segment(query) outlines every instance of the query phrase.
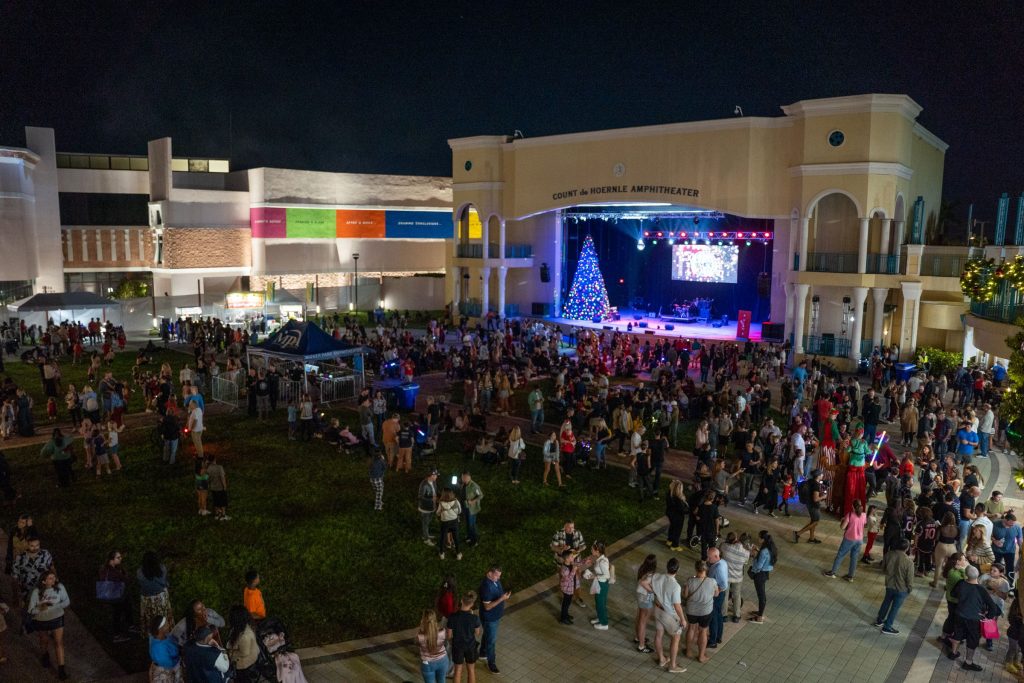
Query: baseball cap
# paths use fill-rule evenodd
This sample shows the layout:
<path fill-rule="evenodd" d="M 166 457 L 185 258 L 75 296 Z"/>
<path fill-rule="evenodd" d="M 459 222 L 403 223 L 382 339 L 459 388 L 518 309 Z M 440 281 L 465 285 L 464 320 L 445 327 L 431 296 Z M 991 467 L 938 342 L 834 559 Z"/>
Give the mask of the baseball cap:
<path fill-rule="evenodd" d="M 439 475 L 439 470 L 435 468 L 431 468 L 430 472 L 429 470 L 429 475 Z"/>
<path fill-rule="evenodd" d="M 195 641 L 202 641 L 214 634 L 212 629 L 208 626 L 202 626 L 197 629 L 195 636 Z"/>

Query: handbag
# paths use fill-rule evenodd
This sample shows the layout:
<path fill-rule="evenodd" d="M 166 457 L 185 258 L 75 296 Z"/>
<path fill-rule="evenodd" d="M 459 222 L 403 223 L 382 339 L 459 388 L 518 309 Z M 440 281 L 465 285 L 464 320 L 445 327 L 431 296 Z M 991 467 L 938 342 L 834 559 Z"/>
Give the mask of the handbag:
<path fill-rule="evenodd" d="M 598 580 L 595 575 L 592 581 L 590 588 L 590 595 L 596 595 L 600 593 L 600 585 Z"/>
<path fill-rule="evenodd" d="M 998 625 L 997 619 L 993 618 L 988 618 L 980 620 L 980 625 L 981 637 L 993 640 L 998 639 L 1000 635 Z"/>
<path fill-rule="evenodd" d="M 751 566 L 748 566 L 746 572 L 748 577 L 752 580 L 755 578 L 756 573 L 753 569 L 753 565 L 749 565 Z"/>
<path fill-rule="evenodd" d="M 123 599 L 126 585 L 123 581 L 96 580 L 96 599 L 102 602 L 117 602 Z"/>

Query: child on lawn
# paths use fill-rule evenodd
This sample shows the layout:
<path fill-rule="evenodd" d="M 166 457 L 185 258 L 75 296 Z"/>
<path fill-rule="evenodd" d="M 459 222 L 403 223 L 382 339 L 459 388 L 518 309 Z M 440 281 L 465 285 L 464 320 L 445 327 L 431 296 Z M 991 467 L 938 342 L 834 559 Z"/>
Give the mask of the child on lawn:
<path fill-rule="evenodd" d="M 113 461 L 116 471 L 120 471 L 122 467 L 118 454 L 119 450 L 119 429 L 116 421 L 110 420 L 107 425 L 107 438 L 106 445 L 109 458 Z"/>
<path fill-rule="evenodd" d="M 298 421 L 298 409 L 293 397 L 288 403 L 287 406 L 288 436 L 289 440 L 295 440 L 297 431 Z"/>
<path fill-rule="evenodd" d="M 266 618 L 266 609 L 262 593 L 259 587 L 260 583 L 260 577 L 258 572 L 254 569 L 250 569 L 245 576 L 246 586 L 243 591 L 243 604 L 254 620 L 258 621 Z"/>

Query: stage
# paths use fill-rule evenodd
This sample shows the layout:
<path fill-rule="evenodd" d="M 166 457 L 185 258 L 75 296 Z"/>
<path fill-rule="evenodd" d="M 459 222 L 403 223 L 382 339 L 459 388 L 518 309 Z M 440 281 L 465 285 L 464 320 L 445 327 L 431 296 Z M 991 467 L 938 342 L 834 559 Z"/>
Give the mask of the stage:
<path fill-rule="evenodd" d="M 598 323 L 554 317 L 547 319 L 556 324 L 596 330 L 615 331 L 628 334 L 627 325 L 632 322 L 632 334 L 641 336 L 668 339 L 697 339 L 715 341 L 737 341 L 736 335 L 737 323 L 734 319 L 722 327 L 714 327 L 710 324 L 700 323 L 682 323 L 658 318 L 642 317 L 639 321 L 634 319 L 633 315 L 626 315 L 621 320 Z M 761 342 L 761 324 L 751 322 L 750 341 Z M 640 322 L 647 323 L 646 329 L 639 327 Z M 665 325 L 672 325 L 674 329 L 667 330 Z"/>

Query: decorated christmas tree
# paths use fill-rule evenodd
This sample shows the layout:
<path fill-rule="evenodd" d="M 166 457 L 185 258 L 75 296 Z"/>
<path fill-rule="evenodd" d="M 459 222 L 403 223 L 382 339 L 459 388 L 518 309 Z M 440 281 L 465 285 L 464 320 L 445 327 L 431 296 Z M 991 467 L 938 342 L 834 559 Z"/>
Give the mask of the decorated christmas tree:
<path fill-rule="evenodd" d="M 604 281 L 598 263 L 598 259 L 592 238 L 589 234 L 585 238 L 568 298 L 564 306 L 564 314 L 567 319 L 592 321 L 596 318 L 602 321 L 610 317 L 610 304 Z"/>

